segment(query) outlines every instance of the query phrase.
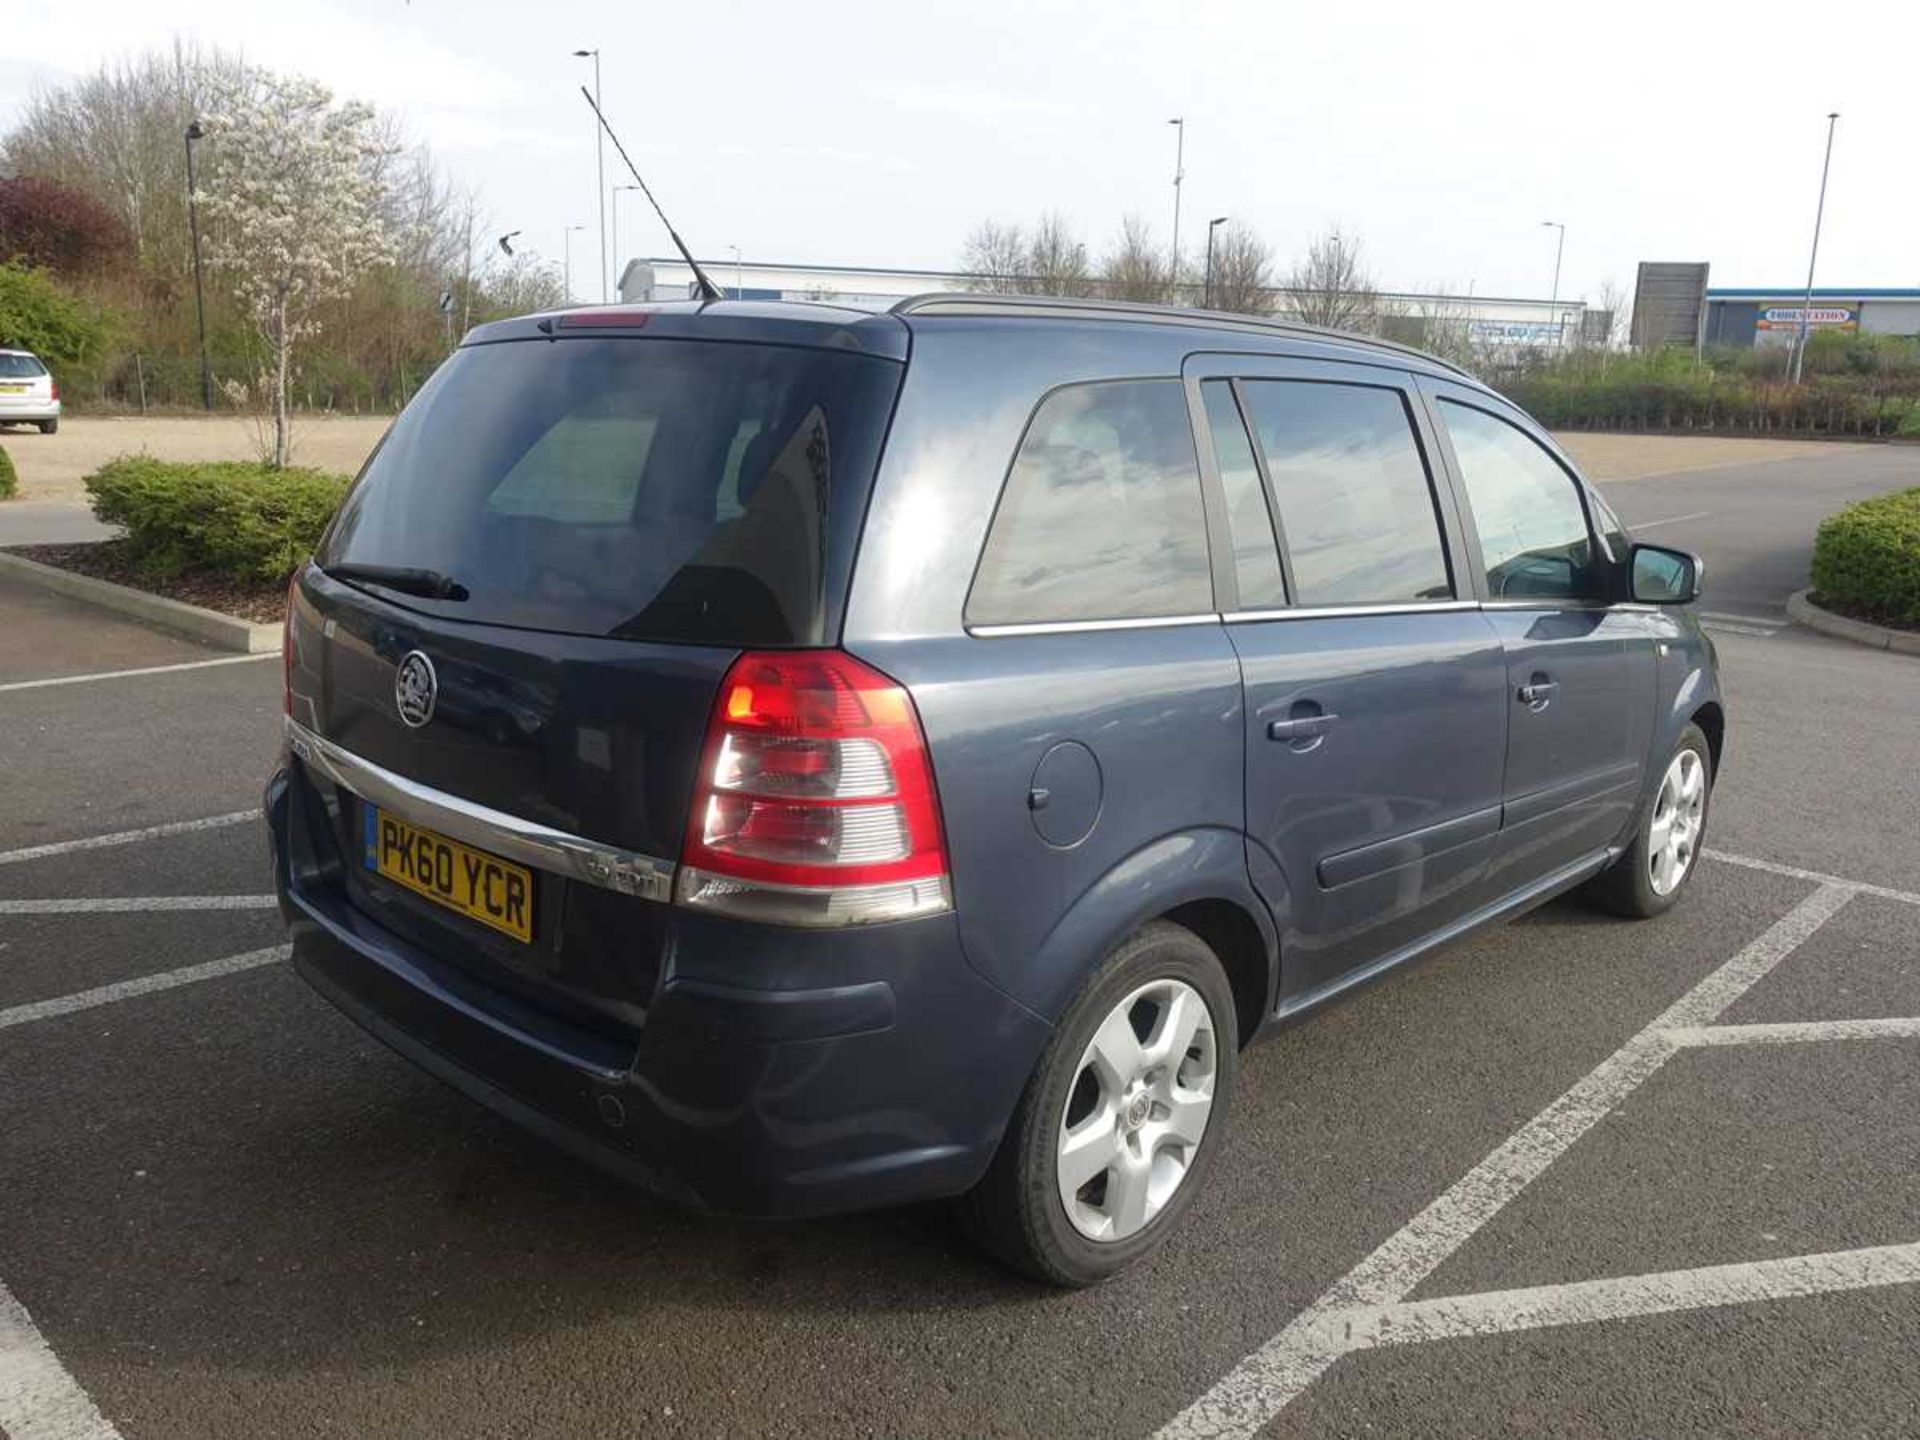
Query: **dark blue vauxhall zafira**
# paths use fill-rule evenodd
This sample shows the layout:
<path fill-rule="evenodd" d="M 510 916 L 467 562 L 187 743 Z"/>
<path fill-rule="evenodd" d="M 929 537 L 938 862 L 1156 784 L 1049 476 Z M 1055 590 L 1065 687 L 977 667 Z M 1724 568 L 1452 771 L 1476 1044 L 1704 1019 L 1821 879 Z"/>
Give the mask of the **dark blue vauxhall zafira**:
<path fill-rule="evenodd" d="M 797 1217 L 946 1196 L 992 1252 L 1055 1284 L 1097 1282 L 1154 1248 L 1192 1202 L 1223 1143 L 1241 1048 L 1362 980 L 1576 887 L 1622 915 L 1650 918 L 1676 903 L 1695 867 L 1726 730 L 1712 646 L 1690 614 L 1699 560 L 1633 539 L 1551 439 L 1514 407 L 1448 363 L 1382 342 L 1236 316 L 1081 301 L 940 295 L 873 313 L 829 306 L 724 301 L 562 311 L 478 327 L 395 422 L 289 595 L 284 764 L 267 789 L 278 888 L 299 970 L 321 994 L 394 1049 L 487 1106 L 652 1190 L 736 1214 Z"/>

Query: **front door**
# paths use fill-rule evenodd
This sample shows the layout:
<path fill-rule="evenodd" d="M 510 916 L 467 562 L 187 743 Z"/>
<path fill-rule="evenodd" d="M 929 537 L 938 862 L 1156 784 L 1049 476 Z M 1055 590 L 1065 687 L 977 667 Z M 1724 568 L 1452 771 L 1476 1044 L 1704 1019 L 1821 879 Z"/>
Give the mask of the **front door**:
<path fill-rule="evenodd" d="M 1653 727 L 1656 680 L 1654 641 L 1644 609 L 1620 602 L 1619 562 L 1595 532 L 1581 482 L 1516 414 L 1485 394 L 1427 381 L 1426 387 L 1460 484 L 1473 563 L 1483 580 L 1486 611 L 1506 656 L 1509 719 L 1501 833 L 1491 880 L 1510 890 L 1592 857 L 1623 837 L 1639 797 Z"/>
<path fill-rule="evenodd" d="M 1433 443 L 1410 375 L 1371 366 L 1197 355 L 1188 362 L 1228 513 L 1237 603 L 1226 615 L 1247 698 L 1246 798 L 1250 869 L 1282 925 L 1282 1005 L 1295 1004 L 1404 949 L 1472 909 L 1495 842 L 1505 741 L 1507 675 L 1500 643 L 1464 581 L 1456 588 L 1457 517 L 1428 465 Z"/>

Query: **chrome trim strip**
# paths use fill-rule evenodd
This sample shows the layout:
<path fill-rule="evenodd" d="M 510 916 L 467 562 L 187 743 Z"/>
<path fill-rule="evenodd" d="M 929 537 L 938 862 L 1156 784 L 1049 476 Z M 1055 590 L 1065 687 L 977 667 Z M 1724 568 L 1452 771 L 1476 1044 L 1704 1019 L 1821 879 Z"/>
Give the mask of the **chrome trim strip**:
<path fill-rule="evenodd" d="M 967 626 L 967 632 L 972 636 L 985 638 L 1143 629 L 1220 623 L 1221 616 L 1212 613 L 1194 615 L 1060 622 L 1019 623 Z"/>
<path fill-rule="evenodd" d="M 285 726 L 290 748 L 300 760 L 333 783 L 416 824 L 519 863 L 624 894 L 665 902 L 672 898 L 675 863 L 564 832 L 423 785 L 363 759 L 312 732 L 288 716 Z"/>
<path fill-rule="evenodd" d="M 1338 606 L 1310 606 L 1231 612 L 1222 617 L 1229 624 L 1275 620 L 1305 620 L 1323 618 L 1345 618 L 1417 613 L 1470 611 L 1480 608 L 1476 601 L 1453 600 L 1442 602 L 1416 602 Z"/>

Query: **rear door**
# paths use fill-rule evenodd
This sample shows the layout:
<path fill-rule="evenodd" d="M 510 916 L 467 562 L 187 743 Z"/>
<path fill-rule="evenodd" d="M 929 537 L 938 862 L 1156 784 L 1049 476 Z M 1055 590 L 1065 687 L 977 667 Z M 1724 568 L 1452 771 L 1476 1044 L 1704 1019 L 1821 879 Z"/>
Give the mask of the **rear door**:
<path fill-rule="evenodd" d="M 394 425 L 324 539 L 295 603 L 291 721 L 346 756 L 417 787 L 632 856 L 643 880 L 648 859 L 671 863 L 679 854 L 703 738 L 720 679 L 741 650 L 833 643 L 860 521 L 901 367 L 876 357 L 806 347 L 597 335 L 471 345 L 455 355 Z M 665 910 L 633 876 L 531 873 L 531 923 L 505 927 L 436 900 L 385 863 L 396 855 L 426 865 L 404 834 L 397 850 L 368 796 L 347 791 L 335 814 L 350 902 L 432 952 L 538 994 L 632 1020 L 650 996 L 665 941 Z"/>
<path fill-rule="evenodd" d="M 1237 595 L 1227 613 L 1227 631 L 1241 660 L 1247 704 L 1246 806 L 1252 872 L 1283 924 L 1283 1006 L 1339 983 L 1354 971 L 1390 957 L 1473 908 L 1496 833 L 1506 720 L 1506 672 L 1498 641 L 1455 565 L 1461 539 L 1449 492 L 1435 481 L 1431 438 L 1411 375 L 1388 367 L 1198 355 L 1186 367 L 1230 513 Z"/>
<path fill-rule="evenodd" d="M 1644 611 L 1618 601 L 1617 560 L 1597 533 L 1582 483 L 1518 413 L 1484 392 L 1428 381 L 1425 386 L 1463 500 L 1471 567 L 1506 657 L 1509 703 L 1503 827 L 1494 862 L 1494 884 L 1513 889 L 1591 856 L 1620 837 L 1636 804 L 1653 726 L 1656 677 L 1654 642 Z"/>

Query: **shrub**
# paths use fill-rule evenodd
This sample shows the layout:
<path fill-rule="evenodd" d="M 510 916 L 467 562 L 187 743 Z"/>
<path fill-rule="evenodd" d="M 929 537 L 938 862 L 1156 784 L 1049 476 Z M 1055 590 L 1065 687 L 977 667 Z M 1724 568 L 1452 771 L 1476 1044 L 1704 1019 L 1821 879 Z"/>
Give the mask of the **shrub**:
<path fill-rule="evenodd" d="M 103 359 L 113 340 L 113 326 L 107 313 L 64 291 L 47 272 L 12 263 L 0 263 L 0 345 L 27 349 L 39 355 L 59 375 L 64 369 L 97 364 Z"/>
<path fill-rule="evenodd" d="M 1823 521 L 1817 532 L 1812 567 L 1813 589 L 1821 602 L 1877 620 L 1906 625 L 1920 625 L 1920 487 L 1856 503 Z"/>
<path fill-rule="evenodd" d="M 17 476 L 13 463 L 4 448 L 0 448 L 0 499 L 12 498 L 17 492 Z"/>
<path fill-rule="evenodd" d="M 131 557 L 143 570 L 162 576 L 193 570 L 237 581 L 280 583 L 311 553 L 350 484 L 347 476 L 310 469 L 275 470 L 252 462 L 168 463 L 141 455 L 111 461 L 85 480 L 95 514 L 104 522 L 126 526 Z"/>

